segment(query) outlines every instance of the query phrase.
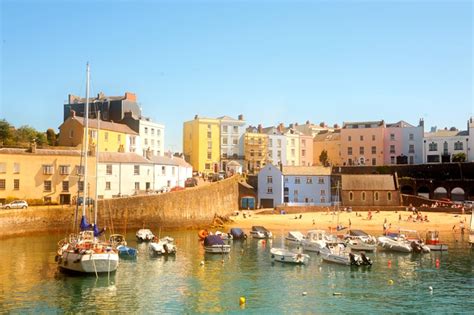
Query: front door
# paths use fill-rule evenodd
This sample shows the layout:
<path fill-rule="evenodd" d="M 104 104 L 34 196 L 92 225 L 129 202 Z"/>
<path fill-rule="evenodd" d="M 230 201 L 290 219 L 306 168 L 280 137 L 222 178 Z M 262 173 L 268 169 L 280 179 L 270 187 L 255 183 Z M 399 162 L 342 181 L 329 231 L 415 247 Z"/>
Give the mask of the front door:
<path fill-rule="evenodd" d="M 71 195 L 69 194 L 60 194 L 60 204 L 70 204 L 71 200 Z"/>

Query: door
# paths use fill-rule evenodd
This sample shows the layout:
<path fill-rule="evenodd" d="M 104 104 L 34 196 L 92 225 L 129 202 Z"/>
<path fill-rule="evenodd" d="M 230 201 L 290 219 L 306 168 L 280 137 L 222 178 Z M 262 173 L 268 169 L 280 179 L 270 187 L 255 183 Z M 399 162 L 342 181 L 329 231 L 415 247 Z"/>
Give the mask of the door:
<path fill-rule="evenodd" d="M 60 204 L 70 204 L 71 200 L 71 195 L 69 194 L 60 194 Z"/>

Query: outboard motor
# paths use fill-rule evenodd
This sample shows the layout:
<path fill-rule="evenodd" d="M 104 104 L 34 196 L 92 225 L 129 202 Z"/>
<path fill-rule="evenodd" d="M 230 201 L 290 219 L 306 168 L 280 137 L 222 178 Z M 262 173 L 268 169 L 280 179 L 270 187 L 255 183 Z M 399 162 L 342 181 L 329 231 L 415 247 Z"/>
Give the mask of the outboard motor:
<path fill-rule="evenodd" d="M 420 253 L 422 252 L 422 248 L 420 244 L 414 241 L 412 242 L 410 243 L 412 244 L 410 244 L 413 251 L 413 252 Z"/>
<path fill-rule="evenodd" d="M 356 259 L 355 255 L 353 253 L 349 253 L 349 254 L 351 265 L 358 265 L 356 266 L 360 265 L 360 262 L 357 260 Z"/>
<path fill-rule="evenodd" d="M 366 254 L 362 252 L 361 254 L 360 252 L 361 260 L 362 258 L 362 262 L 364 265 L 368 265 L 371 266 L 373 263 L 371 259 L 365 255 Z"/>

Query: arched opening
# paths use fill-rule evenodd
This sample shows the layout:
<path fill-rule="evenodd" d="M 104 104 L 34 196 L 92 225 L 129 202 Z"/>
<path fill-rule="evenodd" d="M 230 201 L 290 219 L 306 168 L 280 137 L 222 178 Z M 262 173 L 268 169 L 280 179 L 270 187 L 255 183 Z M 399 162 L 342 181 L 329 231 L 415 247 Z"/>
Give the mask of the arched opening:
<path fill-rule="evenodd" d="M 443 187 L 437 187 L 434 191 L 434 199 L 435 199 L 439 200 L 448 198 L 448 194 L 447 190 Z"/>
<path fill-rule="evenodd" d="M 366 193 L 364 192 L 362 192 L 362 201 L 365 201 L 366 199 Z"/>
<path fill-rule="evenodd" d="M 392 200 L 392 194 L 393 193 L 389 192 L 387 194 L 387 200 L 390 201 Z"/>
<path fill-rule="evenodd" d="M 417 195 L 422 197 L 429 198 L 430 196 L 430 191 L 428 187 L 424 186 L 423 186 L 419 188 L 418 187 L 417 194 Z"/>
<path fill-rule="evenodd" d="M 353 201 L 353 192 L 349 192 L 349 200 L 352 201 Z"/>
<path fill-rule="evenodd" d="M 401 193 L 404 194 L 413 195 L 414 193 L 414 188 L 411 186 L 409 185 L 405 185 L 401 187 Z"/>
<path fill-rule="evenodd" d="M 458 187 L 457 187 L 451 190 L 451 200 L 454 201 L 464 201 L 465 199 L 465 192 L 462 188 Z"/>
<path fill-rule="evenodd" d="M 374 195 L 374 199 L 375 201 L 379 201 L 379 192 L 375 192 Z"/>

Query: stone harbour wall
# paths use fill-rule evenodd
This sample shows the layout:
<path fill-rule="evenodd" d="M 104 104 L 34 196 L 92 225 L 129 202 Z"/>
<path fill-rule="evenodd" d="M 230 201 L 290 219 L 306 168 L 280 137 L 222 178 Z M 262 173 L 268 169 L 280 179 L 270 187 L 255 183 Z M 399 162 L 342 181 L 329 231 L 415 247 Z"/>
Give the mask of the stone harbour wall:
<path fill-rule="evenodd" d="M 136 229 L 144 226 L 156 230 L 160 228 L 186 229 L 207 226 L 213 222 L 215 215 L 223 217 L 229 215 L 238 209 L 238 175 L 233 177 L 211 184 L 163 194 L 140 196 L 102 200 L 99 202 L 98 227 L 105 226 L 109 229 L 113 228 L 117 232 L 122 232 L 126 229 Z M 74 207 L 66 206 L 45 206 L 43 207 L 30 207 L 26 209 L 20 209 L 10 210 L 0 209 L 0 237 L 7 237 L 11 236 L 44 232 L 50 233 L 54 232 L 59 233 L 73 230 L 74 214 Z M 88 217 L 89 223 L 93 218 L 92 212 Z"/>

